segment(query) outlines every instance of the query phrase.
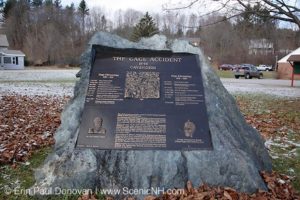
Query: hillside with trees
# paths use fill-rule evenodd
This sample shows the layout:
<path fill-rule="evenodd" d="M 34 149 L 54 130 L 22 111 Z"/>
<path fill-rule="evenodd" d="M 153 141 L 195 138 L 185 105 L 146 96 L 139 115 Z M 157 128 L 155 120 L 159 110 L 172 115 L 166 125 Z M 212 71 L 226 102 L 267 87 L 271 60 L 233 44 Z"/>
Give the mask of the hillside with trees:
<path fill-rule="evenodd" d="M 237 1 L 240 5 L 240 13 L 231 18 L 227 13 L 215 11 L 204 15 L 191 12 L 174 12 L 170 10 L 160 13 L 142 13 L 133 9 L 121 10 L 110 13 L 103 8 L 89 8 L 84 0 L 76 8 L 73 4 L 63 7 L 60 0 L 7 0 L 4 4 L 2 10 L 2 34 L 6 34 L 12 48 L 19 49 L 25 53 L 28 64 L 33 65 L 78 65 L 80 55 L 90 37 L 97 31 L 106 31 L 114 33 L 131 40 L 136 41 L 142 36 L 147 37 L 157 33 L 165 35 L 170 38 L 176 38 L 192 40 L 197 40 L 207 56 L 211 57 L 213 62 L 235 64 L 235 63 L 274 64 L 276 59 L 281 57 L 298 47 L 300 39 L 299 29 L 296 24 L 293 29 L 287 24 L 288 20 L 282 25 L 282 19 L 266 6 L 259 3 L 249 5 L 241 1 Z M 290 23 L 295 16 L 285 12 Z M 292 10 L 297 10 L 296 5 Z"/>

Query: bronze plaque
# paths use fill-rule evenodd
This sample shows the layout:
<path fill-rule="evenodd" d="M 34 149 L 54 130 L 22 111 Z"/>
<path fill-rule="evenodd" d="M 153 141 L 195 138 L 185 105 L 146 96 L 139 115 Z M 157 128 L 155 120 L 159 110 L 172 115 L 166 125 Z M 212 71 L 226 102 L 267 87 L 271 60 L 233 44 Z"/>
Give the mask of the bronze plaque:
<path fill-rule="evenodd" d="M 169 51 L 159 51 L 132 49 L 118 49 L 95 45 L 93 49 L 93 62 L 91 67 L 89 83 L 76 146 L 78 148 L 117 149 L 140 150 L 191 150 L 212 149 L 211 135 L 209 129 L 207 113 L 199 59 L 198 55 L 183 53 L 173 53 Z"/>

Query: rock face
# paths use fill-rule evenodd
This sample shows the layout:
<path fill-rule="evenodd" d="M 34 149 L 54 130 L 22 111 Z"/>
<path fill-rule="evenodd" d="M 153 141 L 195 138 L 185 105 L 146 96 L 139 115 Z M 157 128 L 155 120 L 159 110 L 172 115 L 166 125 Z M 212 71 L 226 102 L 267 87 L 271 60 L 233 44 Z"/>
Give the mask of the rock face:
<path fill-rule="evenodd" d="M 254 192 L 257 188 L 266 189 L 265 185 L 259 174 L 260 170 L 271 170 L 271 161 L 262 139 L 256 130 L 247 125 L 233 98 L 226 90 L 219 79 L 208 64 L 200 49 L 192 46 L 185 41 L 168 41 L 166 37 L 156 35 L 151 38 L 143 39 L 138 43 L 131 42 L 114 35 L 100 32 L 96 34 L 91 40 L 86 51 L 82 56 L 81 77 L 75 87 L 74 97 L 69 103 L 62 114 L 62 123 L 55 136 L 56 142 L 53 153 L 49 155 L 43 166 L 36 171 L 36 187 L 86 188 L 121 188 L 126 187 L 130 188 L 145 189 L 153 187 L 175 188 L 182 188 L 189 179 L 196 185 L 207 183 L 211 185 L 228 186 L 244 192 Z M 88 86 L 89 71 L 91 66 L 91 44 L 99 44 L 112 47 L 123 48 L 132 48 L 162 50 L 171 50 L 175 52 L 186 52 L 199 54 L 202 64 L 202 72 L 209 121 L 214 151 L 152 151 L 98 150 L 92 149 L 78 150 L 74 149 L 85 99 L 85 93 Z"/>

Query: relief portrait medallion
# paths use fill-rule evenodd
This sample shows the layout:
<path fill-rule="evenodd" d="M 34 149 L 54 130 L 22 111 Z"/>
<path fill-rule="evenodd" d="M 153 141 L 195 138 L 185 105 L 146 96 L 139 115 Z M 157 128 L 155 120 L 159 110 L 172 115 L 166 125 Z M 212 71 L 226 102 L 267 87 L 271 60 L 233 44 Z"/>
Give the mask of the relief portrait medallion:
<path fill-rule="evenodd" d="M 194 133 L 196 129 L 196 125 L 192 122 L 189 120 L 185 122 L 184 125 L 184 131 L 185 137 L 192 138 Z"/>
<path fill-rule="evenodd" d="M 91 128 L 89 128 L 88 133 L 91 134 L 97 134 L 106 135 L 106 129 L 102 127 L 103 123 L 103 119 L 101 117 L 97 117 L 93 119 L 94 126 Z"/>

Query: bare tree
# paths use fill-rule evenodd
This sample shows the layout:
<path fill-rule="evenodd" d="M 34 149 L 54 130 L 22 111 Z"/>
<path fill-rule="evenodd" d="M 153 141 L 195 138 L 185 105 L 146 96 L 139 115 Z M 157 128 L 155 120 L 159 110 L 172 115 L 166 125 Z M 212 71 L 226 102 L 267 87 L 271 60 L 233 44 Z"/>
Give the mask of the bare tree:
<path fill-rule="evenodd" d="M 161 13 L 151 13 L 155 22 L 162 33 L 171 38 L 176 38 L 185 36 L 198 38 L 205 53 L 214 59 L 215 61 L 236 63 L 243 62 L 250 62 L 257 63 L 264 59 L 258 55 L 249 55 L 249 44 L 252 40 L 265 38 L 274 44 L 276 54 L 281 55 L 291 49 L 295 48 L 299 40 L 295 31 L 286 29 L 279 29 L 277 21 L 283 17 L 290 18 L 287 22 L 296 21 L 288 12 L 292 12 L 297 17 L 299 12 L 297 7 L 299 4 L 291 4 L 291 0 L 285 2 L 292 7 L 284 7 L 284 4 L 278 9 L 273 8 L 263 0 L 261 4 L 254 0 L 186 0 L 187 4 L 179 7 L 174 7 L 167 12 Z M 3 9 L 5 32 L 12 48 L 20 49 L 24 51 L 28 60 L 34 64 L 78 64 L 78 59 L 87 39 L 96 31 L 111 31 L 123 37 L 130 39 L 137 21 L 143 14 L 133 9 L 124 10 L 120 10 L 113 13 L 109 13 L 100 8 L 94 8 L 89 11 L 86 6 L 84 19 L 82 13 L 74 7 L 74 4 L 64 8 L 60 6 L 60 0 L 33 0 L 30 5 L 27 0 L 7 0 L 5 5 L 7 9 Z M 196 7 L 198 6 L 202 7 L 191 12 L 179 12 L 181 8 Z M 285 1 L 281 0 L 270 0 L 267 2 L 274 2 L 278 5 Z M 267 62 L 272 61 L 275 55 L 270 55 Z M 108 16 L 114 16 L 111 20 Z M 284 9 L 286 13 L 279 10 Z M 231 18 L 236 18 L 233 20 L 228 20 Z M 214 6 L 209 5 L 213 2 Z"/>
<path fill-rule="evenodd" d="M 211 11 L 205 13 L 204 15 L 208 15 L 217 12 L 221 11 L 222 9 L 226 9 L 226 16 L 226 20 L 239 16 L 245 12 L 245 8 L 249 7 L 250 4 L 252 6 L 260 3 L 263 7 L 262 12 L 258 10 L 255 14 L 262 17 L 266 17 L 267 16 L 277 20 L 293 23 L 300 29 L 300 9 L 298 0 L 292 0 L 288 1 L 282 0 L 230 0 L 232 1 L 217 0 L 209 1 L 214 2 L 219 2 L 220 7 L 216 9 L 212 9 Z M 164 5 L 164 9 L 168 11 L 180 10 L 189 8 L 194 6 L 198 4 L 203 4 L 206 0 L 187 0 L 184 5 L 175 6 L 171 7 L 167 5 Z M 219 22 L 223 22 L 225 19 L 223 19 Z"/>
<path fill-rule="evenodd" d="M 4 21 L 5 32 L 8 38 L 11 48 L 19 49 L 24 51 L 26 55 L 26 59 L 33 64 L 75 64 L 79 61 L 75 59 L 80 55 L 84 41 L 81 40 L 80 28 L 77 14 L 75 11 L 74 4 L 64 9 L 59 6 L 59 0 L 54 2 L 56 2 L 58 6 L 56 6 L 48 0 L 43 4 L 39 1 L 35 1 L 36 4 L 29 4 L 29 1 L 16 1 L 9 11 Z"/>
<path fill-rule="evenodd" d="M 143 13 L 135 10 L 133 9 L 127 9 L 124 14 L 124 24 L 125 26 L 129 26 L 130 27 L 135 25 L 143 15 Z"/>
<path fill-rule="evenodd" d="M 186 22 L 186 18 L 185 14 L 182 14 L 178 16 L 177 25 L 176 23 L 177 29 L 177 34 L 176 32 L 177 37 L 182 37 L 184 34 L 183 29 L 184 25 Z"/>
<path fill-rule="evenodd" d="M 24 40 L 26 36 L 27 32 L 28 24 L 30 20 L 30 16 L 29 16 L 28 12 L 30 9 L 30 3 L 26 1 L 18 1 L 20 2 L 15 2 L 9 10 L 6 16 L 4 25 L 6 29 L 6 34 L 9 36 L 8 39 L 11 46 L 21 49 L 23 48 Z"/>
<path fill-rule="evenodd" d="M 124 24 L 123 15 L 123 11 L 120 9 L 118 10 L 113 14 L 115 15 L 114 18 L 115 18 L 114 20 L 116 24 L 115 27 L 118 28 L 122 27 Z"/>
<path fill-rule="evenodd" d="M 236 31 L 234 26 L 228 21 L 223 22 L 215 24 L 202 29 L 195 35 L 201 38 L 201 45 L 204 50 L 206 54 L 212 58 L 214 62 L 219 63 L 223 63 L 234 64 L 239 63 L 247 59 L 248 49 L 244 39 L 239 36 L 237 31 Z M 222 19 L 223 17 L 214 14 L 206 17 L 199 22 L 203 24 L 218 21 Z"/>
<path fill-rule="evenodd" d="M 160 13 L 155 13 L 154 16 L 155 21 L 157 25 L 157 27 L 161 28 L 162 26 L 162 18 Z"/>
<path fill-rule="evenodd" d="M 87 30 L 91 32 L 100 31 L 106 31 L 107 27 L 107 18 L 106 20 L 104 9 L 100 7 L 96 7 L 91 9 L 90 14 L 87 18 L 86 21 Z"/>
<path fill-rule="evenodd" d="M 300 30 L 300 8 L 296 6 L 296 5 L 295 1 L 293 6 L 292 1 L 276 0 L 260 0 L 262 1 L 253 0 L 249 2 L 248 3 L 242 0 L 237 0 L 238 3 L 245 8 L 247 8 L 248 4 L 260 4 L 264 6 L 264 10 L 270 13 L 270 15 L 267 15 L 266 12 L 262 12 L 258 11 L 254 14 L 256 14 L 262 17 L 271 17 L 274 19 L 293 23 L 297 25 Z"/>
<path fill-rule="evenodd" d="M 163 16 L 164 25 L 166 26 L 166 27 L 170 32 L 171 33 L 173 34 L 177 32 L 176 31 L 177 27 L 176 28 L 177 15 L 176 13 L 168 12 L 169 13 L 165 13 Z"/>

